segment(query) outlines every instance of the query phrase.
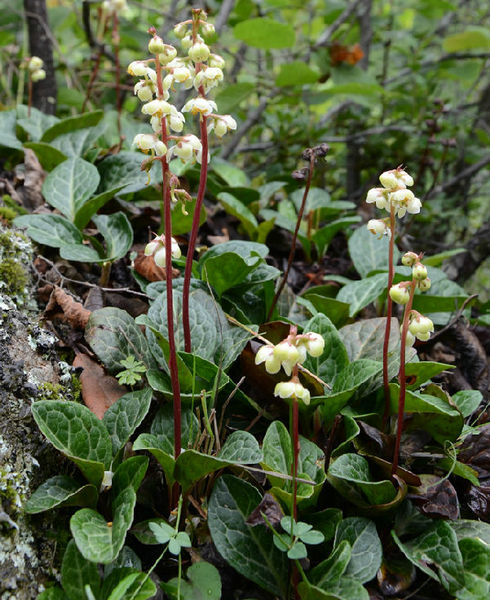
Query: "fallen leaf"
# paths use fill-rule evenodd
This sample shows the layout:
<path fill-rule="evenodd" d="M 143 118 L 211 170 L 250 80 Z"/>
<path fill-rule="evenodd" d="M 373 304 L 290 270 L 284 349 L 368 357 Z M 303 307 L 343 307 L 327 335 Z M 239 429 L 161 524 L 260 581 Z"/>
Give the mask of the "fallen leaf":
<path fill-rule="evenodd" d="M 93 360 L 88 355 L 82 354 L 77 354 L 73 362 L 74 367 L 84 369 L 79 377 L 81 386 L 82 397 L 85 404 L 100 420 L 108 408 L 127 392 L 127 389 L 119 384 L 116 378 L 105 374 L 103 367 Z"/>
<path fill-rule="evenodd" d="M 45 178 L 45 173 L 41 165 L 34 152 L 30 149 L 24 148 L 24 166 L 25 168 L 22 186 L 18 188 L 18 192 L 21 197 L 24 207 L 32 211 L 44 204 L 44 199 L 42 193 L 42 185 Z"/>
<path fill-rule="evenodd" d="M 472 484 L 466 496 L 468 506 L 478 518 L 486 522 L 490 522 L 490 488 L 489 484 L 477 487 Z"/>
<path fill-rule="evenodd" d="M 423 484 L 417 488 L 415 492 L 408 494 L 408 498 L 412 499 L 422 514 L 434 518 L 441 518 L 454 520 L 459 517 L 459 503 L 457 494 L 455 488 L 448 479 L 440 480 L 436 475 L 420 475 Z"/>
<path fill-rule="evenodd" d="M 143 251 L 140 251 L 135 259 L 134 258 L 133 265 L 135 271 L 146 279 L 151 282 L 166 280 L 166 273 L 165 269 L 156 265 L 153 256 L 148 256 L 144 255 Z M 180 272 L 176 269 L 172 269 L 172 276 L 178 276 Z"/>
<path fill-rule="evenodd" d="M 45 310 L 44 316 L 51 319 L 53 315 L 59 313 L 58 309 L 61 309 L 63 315 L 63 319 L 69 323 L 74 329 L 84 329 L 92 312 L 84 308 L 82 304 L 78 302 L 65 291 L 61 288 L 56 286 L 53 290 Z"/>
<path fill-rule="evenodd" d="M 278 526 L 283 516 L 284 516 L 281 508 L 279 504 L 271 494 L 266 493 L 257 507 L 250 514 L 246 521 L 247 524 L 252 526 L 263 525 L 267 525 L 263 515 L 267 518 L 268 522 L 274 527 Z"/>
<path fill-rule="evenodd" d="M 474 468 L 478 473 L 480 478 L 485 478 L 490 476 L 490 422 L 480 428 L 478 432 L 467 436 L 461 446 L 458 455 L 458 460 Z"/>

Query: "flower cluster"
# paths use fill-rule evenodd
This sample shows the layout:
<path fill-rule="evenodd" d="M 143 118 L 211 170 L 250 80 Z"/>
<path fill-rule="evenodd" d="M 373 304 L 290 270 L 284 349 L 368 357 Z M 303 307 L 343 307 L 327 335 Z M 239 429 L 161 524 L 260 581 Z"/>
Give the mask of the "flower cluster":
<path fill-rule="evenodd" d="M 265 363 L 265 368 L 268 373 L 275 374 L 279 372 L 282 367 L 286 374 L 290 376 L 298 365 L 302 364 L 306 359 L 308 354 L 313 357 L 319 357 L 323 352 L 325 343 L 323 337 L 319 334 L 313 332 L 309 332 L 304 334 L 298 335 L 294 333 L 276 345 L 264 345 L 258 351 L 255 357 L 255 364 Z M 292 380 L 285 382 L 281 382 L 277 384 L 274 391 L 274 395 L 284 398 L 295 397 L 303 400 L 304 404 L 309 404 L 310 398 L 310 393 L 299 381 L 297 375 L 293 374 Z"/>
<path fill-rule="evenodd" d="M 214 33 L 214 26 L 206 21 L 206 14 L 200 10 L 194 10 L 192 19 L 178 24 L 173 31 L 180 40 L 187 56 L 179 56 L 176 47 L 166 43 L 151 29 L 152 38 L 149 42 L 147 50 L 156 57 L 150 59 L 133 61 L 128 67 L 128 73 L 141 79 L 134 86 L 134 92 L 143 103 L 142 113 L 149 116 L 154 134 L 140 134 L 135 137 L 134 144 L 144 152 L 151 153 L 151 158 L 144 164 L 148 168 L 153 160 L 165 157 L 167 161 L 177 158 L 187 163 L 202 162 L 202 144 L 199 138 L 191 134 L 182 134 L 185 122 L 185 113 L 198 116 L 201 121 L 205 116 L 208 132 L 214 131 L 220 139 L 227 131 L 236 129 L 237 125 L 232 116 L 217 114 L 217 106 L 215 102 L 206 98 L 206 94 L 223 80 L 224 58 L 213 53 L 203 39 Z M 195 88 L 197 96 L 188 100 L 180 110 L 169 101 L 171 93 L 177 91 L 177 86 L 187 89 Z"/>
<path fill-rule="evenodd" d="M 373 188 L 368 191 L 366 203 L 375 203 L 378 209 L 386 209 L 389 213 L 393 207 L 397 216 L 401 219 L 406 213 L 415 214 L 419 213 L 422 205 L 420 200 L 414 196 L 413 192 L 407 189 L 407 186 L 412 186 L 414 182 L 412 177 L 400 167 L 382 173 L 379 178 L 383 187 L 379 188 Z M 373 220 L 368 223 L 368 228 L 376 234 L 382 234 L 386 232 L 386 224 L 382 225 L 375 225 Z M 385 223 L 381 221 L 378 223 Z"/>
<path fill-rule="evenodd" d="M 36 82 L 42 80 L 46 78 L 46 73 L 43 68 L 44 64 L 43 60 L 40 57 L 34 56 L 28 60 L 27 66 L 32 82 Z"/>
<path fill-rule="evenodd" d="M 430 337 L 430 333 L 435 331 L 433 323 L 429 318 L 422 315 L 416 311 L 412 310 L 409 317 L 410 318 L 406 341 L 406 346 L 412 346 L 416 338 L 422 341 L 427 341 Z"/>
<path fill-rule="evenodd" d="M 165 235 L 156 236 L 155 239 L 148 243 L 145 248 L 144 254 L 147 256 L 153 256 L 156 265 L 160 267 L 165 267 L 166 258 Z M 181 257 L 181 250 L 176 240 L 172 236 L 171 241 L 171 254 L 173 258 L 177 259 Z"/>

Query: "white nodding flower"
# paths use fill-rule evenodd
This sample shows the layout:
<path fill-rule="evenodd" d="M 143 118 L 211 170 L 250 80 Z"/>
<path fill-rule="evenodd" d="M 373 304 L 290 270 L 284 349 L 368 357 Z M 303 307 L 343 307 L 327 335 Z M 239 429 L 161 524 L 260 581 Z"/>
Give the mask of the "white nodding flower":
<path fill-rule="evenodd" d="M 425 279 L 418 281 L 418 288 L 423 292 L 427 291 L 430 289 L 431 285 L 431 281 L 429 277 L 425 278 Z"/>
<path fill-rule="evenodd" d="M 385 209 L 389 210 L 388 194 L 386 188 L 373 188 L 368 191 L 366 199 L 366 203 L 375 203 L 378 209 Z"/>
<path fill-rule="evenodd" d="M 148 68 L 145 62 L 141 61 L 132 61 L 128 66 L 127 71 L 130 75 L 135 76 L 141 77 L 146 75 L 147 73 Z"/>
<path fill-rule="evenodd" d="M 281 362 L 274 354 L 274 347 L 270 345 L 263 345 L 258 351 L 255 357 L 255 364 L 258 365 L 265 362 L 265 368 L 268 373 L 273 374 L 278 373 L 281 367 Z"/>
<path fill-rule="evenodd" d="M 166 236 L 162 235 L 156 237 L 153 241 L 149 242 L 145 248 L 144 252 L 146 256 L 153 256 L 156 265 L 160 267 L 165 267 L 166 258 L 165 237 Z M 181 251 L 176 240 L 172 236 L 171 241 L 171 257 L 177 259 L 181 257 Z"/>
<path fill-rule="evenodd" d="M 155 99 L 143 105 L 141 110 L 143 114 L 147 114 L 152 116 L 157 115 L 162 116 L 170 114 L 171 110 L 171 105 L 167 102 L 165 100 Z"/>
<path fill-rule="evenodd" d="M 223 69 L 225 66 L 225 62 L 224 58 L 217 54 L 211 53 L 209 56 L 207 63 L 209 67 L 214 68 L 218 68 Z"/>
<path fill-rule="evenodd" d="M 301 383 L 291 380 L 292 381 L 281 382 L 276 385 L 274 391 L 274 395 L 284 399 L 287 398 L 295 397 L 302 400 L 307 406 L 310 402 L 310 393 Z"/>
<path fill-rule="evenodd" d="M 182 131 L 184 126 L 185 118 L 182 114 L 182 113 L 176 111 L 176 113 L 171 113 L 170 117 L 169 118 L 169 125 L 172 130 L 178 133 Z"/>
<path fill-rule="evenodd" d="M 214 101 L 208 100 L 202 97 L 190 99 L 182 108 L 182 112 L 190 112 L 194 115 L 199 114 L 203 116 L 207 116 L 213 113 L 213 111 L 217 110 L 217 106 Z"/>
<path fill-rule="evenodd" d="M 202 34 L 206 37 L 209 37 L 215 34 L 215 27 L 213 24 L 209 23 L 205 23 L 201 25 L 201 30 Z"/>
<path fill-rule="evenodd" d="M 207 60 L 210 54 L 210 50 L 208 46 L 203 42 L 196 42 L 190 47 L 188 51 L 188 55 L 192 61 L 196 63 L 203 62 Z"/>
<path fill-rule="evenodd" d="M 143 80 L 142 80 L 135 84 L 134 89 L 134 94 L 138 96 L 139 100 L 143 102 L 148 102 L 152 100 L 155 90 L 153 83 Z"/>
<path fill-rule="evenodd" d="M 210 90 L 218 85 L 223 79 L 223 73 L 221 69 L 216 67 L 212 68 L 210 67 L 202 70 L 195 76 L 194 81 L 194 86 L 197 91 L 202 86 L 206 93 Z"/>
<path fill-rule="evenodd" d="M 182 138 L 172 147 L 171 147 L 167 153 L 167 159 L 169 162 L 174 155 L 180 158 L 185 162 L 194 162 L 195 159 L 200 163 L 202 159 L 202 144 L 197 136 L 190 134 L 192 135 L 187 135 Z"/>
<path fill-rule="evenodd" d="M 165 46 L 166 46 L 162 39 L 162 38 L 157 35 L 154 35 L 152 39 L 149 40 L 148 47 L 148 51 L 153 54 L 159 54 L 165 52 Z"/>
<path fill-rule="evenodd" d="M 154 84 L 156 85 L 157 81 L 157 76 L 156 72 L 153 68 L 149 67 L 147 67 L 146 70 L 145 77 Z"/>
<path fill-rule="evenodd" d="M 379 236 L 380 238 L 384 235 L 388 233 L 388 227 L 386 223 L 382 220 L 370 219 L 367 224 L 367 229 L 372 233 Z"/>
<path fill-rule="evenodd" d="M 193 37 L 191 32 L 188 32 L 181 40 L 181 44 L 183 49 L 188 50 L 193 46 L 194 42 Z M 204 43 L 204 39 L 198 33 L 196 37 L 196 42 L 199 43 Z"/>
<path fill-rule="evenodd" d="M 229 115 L 218 115 L 209 121 L 208 132 L 214 131 L 219 138 L 223 137 L 228 131 L 232 130 L 236 130 L 237 124 L 235 120 Z"/>
<path fill-rule="evenodd" d="M 420 212 L 421 206 L 420 200 L 414 196 L 413 192 L 407 189 L 400 189 L 389 194 L 389 200 L 394 207 L 398 217 L 401 218 L 408 212 L 412 214 L 416 214 Z"/>
<path fill-rule="evenodd" d="M 317 357 L 321 356 L 324 350 L 325 345 L 325 341 L 323 337 L 319 334 L 314 332 L 309 332 L 305 334 L 304 333 L 301 339 L 303 340 L 306 347 L 307 352 L 313 357 Z"/>
<path fill-rule="evenodd" d="M 408 347 L 412 347 L 415 342 L 415 336 L 409 331 L 411 330 L 407 330 L 406 338 L 405 342 L 405 346 Z M 400 329 L 400 333 L 402 333 L 403 326 L 401 326 Z"/>
<path fill-rule="evenodd" d="M 134 137 L 133 144 L 135 145 L 142 151 L 146 153 L 150 152 L 154 153 L 158 156 L 162 156 L 166 154 L 167 150 L 166 145 L 155 136 L 151 134 L 139 134 Z"/>

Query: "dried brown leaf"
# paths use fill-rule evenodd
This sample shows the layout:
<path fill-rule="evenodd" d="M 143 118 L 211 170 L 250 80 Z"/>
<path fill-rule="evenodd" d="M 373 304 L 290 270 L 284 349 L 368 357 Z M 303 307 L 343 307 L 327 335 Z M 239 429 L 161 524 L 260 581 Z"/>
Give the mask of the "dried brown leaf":
<path fill-rule="evenodd" d="M 73 366 L 83 369 L 80 378 L 82 397 L 85 404 L 100 420 L 108 408 L 127 392 L 127 389 L 119 384 L 116 378 L 105 374 L 103 367 L 93 360 L 88 356 L 84 354 L 78 354 L 73 361 Z"/>
<path fill-rule="evenodd" d="M 65 291 L 61 288 L 55 287 L 52 292 L 48 303 L 45 310 L 45 317 L 50 318 L 61 310 L 63 319 L 69 323 L 74 329 L 84 329 L 92 312 L 84 308 L 82 304 L 78 302 Z"/>

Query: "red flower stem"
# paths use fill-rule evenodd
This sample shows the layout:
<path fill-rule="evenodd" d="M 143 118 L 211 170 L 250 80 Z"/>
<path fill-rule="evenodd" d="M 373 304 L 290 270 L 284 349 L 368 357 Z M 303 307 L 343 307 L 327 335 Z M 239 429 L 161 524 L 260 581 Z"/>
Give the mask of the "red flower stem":
<path fill-rule="evenodd" d="M 119 135 L 121 135 L 121 103 L 120 80 L 120 64 L 119 49 L 120 45 L 119 28 L 119 22 L 117 13 L 114 11 L 113 18 L 113 25 L 112 36 L 114 49 L 115 63 L 116 92 L 117 125 Z"/>
<path fill-rule="evenodd" d="M 315 160 L 315 156 L 313 151 L 310 158 L 310 163 L 304 192 L 301 205 L 299 210 L 295 229 L 291 243 L 291 248 L 289 253 L 287 266 L 280 284 L 275 294 L 266 318 L 266 322 L 270 320 L 282 291 L 287 281 L 289 273 L 291 267 L 295 252 L 298 234 L 302 220 L 304 211 L 312 179 Z"/>
<path fill-rule="evenodd" d="M 300 446 L 299 441 L 299 416 L 298 401 L 294 395 L 293 399 L 292 414 L 292 431 L 293 453 L 293 468 L 292 472 L 293 482 L 293 517 L 296 522 L 297 519 L 297 482 L 298 462 Z"/>
<path fill-rule="evenodd" d="M 184 275 L 182 305 L 182 314 L 184 334 L 184 341 L 185 351 L 190 353 L 192 349 L 189 316 L 189 301 L 190 283 L 192 272 L 192 266 L 198 231 L 199 227 L 200 215 L 206 187 L 208 167 L 208 149 L 207 120 L 206 116 L 202 116 L 200 120 L 200 128 L 202 148 L 202 160 L 198 192 L 193 217 L 192 227 L 188 245 L 188 249 Z M 201 86 L 200 91 L 204 97 L 204 91 Z"/>
<path fill-rule="evenodd" d="M 389 252 L 388 278 L 387 291 L 387 312 L 383 350 L 383 379 L 385 406 L 382 422 L 382 431 L 386 428 L 387 421 L 389 416 L 390 408 L 390 398 L 388 368 L 388 352 L 391 329 L 392 309 L 392 300 L 389 292 L 393 284 L 394 272 L 394 259 L 395 226 L 395 208 L 391 205 L 390 214 L 390 229 Z"/>
<path fill-rule="evenodd" d="M 405 403 L 406 387 L 405 367 L 406 345 L 406 340 L 409 323 L 409 317 L 412 307 L 414 294 L 417 281 L 414 279 L 411 283 L 409 300 L 405 308 L 402 327 L 400 357 L 400 365 L 398 377 L 400 387 L 398 407 L 398 417 L 396 438 L 392 466 L 392 476 L 395 475 L 398 467 L 400 443 L 403 427 L 403 420 Z"/>
<path fill-rule="evenodd" d="M 166 283 L 167 323 L 169 350 L 169 365 L 173 395 L 174 439 L 174 458 L 177 459 L 181 452 L 181 402 L 176 353 L 173 312 L 173 306 L 171 236 L 172 231 L 171 214 L 171 201 L 169 183 L 169 166 L 165 154 L 161 159 L 163 182 L 162 198 L 164 206 L 164 217 L 165 221 L 164 228 L 166 254 L 165 259 Z M 163 90 L 160 64 L 158 54 L 155 58 L 155 65 L 157 76 L 158 98 L 163 99 Z M 166 119 L 163 115 L 161 119 L 161 131 L 162 141 L 166 144 L 168 140 L 168 135 Z M 178 489 L 174 489 L 173 498 L 175 502 L 179 494 Z"/>

